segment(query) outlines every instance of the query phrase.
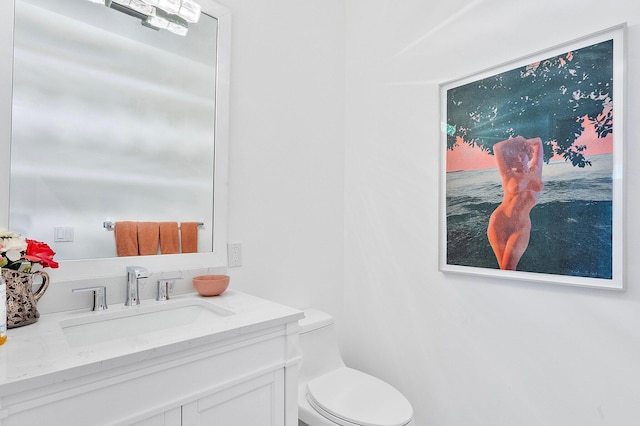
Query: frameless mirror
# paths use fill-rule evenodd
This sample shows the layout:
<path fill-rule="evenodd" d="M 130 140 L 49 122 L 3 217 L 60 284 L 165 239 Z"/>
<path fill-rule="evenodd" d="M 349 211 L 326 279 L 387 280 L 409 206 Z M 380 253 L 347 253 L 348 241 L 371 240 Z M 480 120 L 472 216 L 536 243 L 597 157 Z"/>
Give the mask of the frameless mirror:
<path fill-rule="evenodd" d="M 15 0 L 15 12 L 9 228 L 30 238 L 47 242 L 57 252 L 56 261 L 116 257 L 114 234 L 103 223 L 124 220 L 139 221 L 202 222 L 198 236 L 198 252 L 213 252 L 214 184 L 215 180 L 218 44 L 218 20 L 207 13 L 206 0 L 200 20 L 190 25 L 187 35 L 183 36 L 141 25 L 141 20 L 117 10 L 84 0 Z"/>

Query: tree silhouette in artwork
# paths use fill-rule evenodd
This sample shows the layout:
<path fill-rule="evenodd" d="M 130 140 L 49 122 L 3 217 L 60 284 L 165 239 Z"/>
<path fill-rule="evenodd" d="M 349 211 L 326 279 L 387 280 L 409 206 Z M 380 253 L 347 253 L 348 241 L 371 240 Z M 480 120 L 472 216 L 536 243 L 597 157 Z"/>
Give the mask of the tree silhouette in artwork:
<path fill-rule="evenodd" d="M 608 40 L 508 71 L 451 89 L 447 90 L 447 148 L 451 150 L 461 143 L 479 147 L 484 151 L 493 154 L 493 145 L 512 136 L 521 135 L 527 138 L 542 138 L 545 163 L 556 153 L 575 166 L 584 167 L 592 163 L 582 155 L 587 146 L 576 144 L 576 139 L 583 133 L 586 122 L 592 122 L 597 136 L 602 138 L 613 132 L 613 40 Z"/>

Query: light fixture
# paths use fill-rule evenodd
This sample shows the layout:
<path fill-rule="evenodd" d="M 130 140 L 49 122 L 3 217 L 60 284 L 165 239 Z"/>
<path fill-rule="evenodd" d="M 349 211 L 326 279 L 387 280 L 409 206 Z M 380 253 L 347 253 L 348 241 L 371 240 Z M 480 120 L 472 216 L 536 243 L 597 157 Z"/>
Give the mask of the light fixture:
<path fill-rule="evenodd" d="M 183 36 L 187 36 L 186 35 L 188 31 L 188 28 L 185 23 L 184 25 L 178 23 L 170 22 L 167 28 L 167 30 L 177 35 Z"/>
<path fill-rule="evenodd" d="M 158 29 L 167 29 L 169 26 L 169 21 L 162 17 L 155 14 L 147 16 L 147 19 L 142 22 L 144 26 L 153 28 Z"/>
<path fill-rule="evenodd" d="M 152 6 L 143 0 L 131 0 L 129 6 L 132 9 L 143 14 L 148 15 L 153 12 L 153 6 Z"/>
<path fill-rule="evenodd" d="M 185 20 L 189 22 L 194 23 L 198 22 L 201 14 L 201 6 L 193 0 L 182 0 L 181 6 L 178 15 L 185 19 Z"/>
<path fill-rule="evenodd" d="M 156 14 L 155 10 L 154 13 L 148 16 L 144 22 L 142 23 L 147 25 L 148 26 L 154 27 L 157 29 L 167 29 L 169 25 L 169 21 L 165 18 Z"/>
<path fill-rule="evenodd" d="M 161 29 L 165 29 L 175 34 L 183 36 L 187 34 L 188 30 L 188 23 L 197 23 L 201 14 L 201 7 L 195 0 L 87 0 L 94 3 L 102 4 L 113 9 L 120 11 L 136 18 L 141 19 L 143 25 L 157 30 Z"/>
<path fill-rule="evenodd" d="M 171 14 L 177 14 L 179 11 L 181 3 L 181 0 L 158 0 L 156 6 L 161 9 Z"/>
<path fill-rule="evenodd" d="M 154 6 L 152 12 L 143 23 L 146 26 L 154 27 L 157 29 L 165 29 L 177 35 L 185 36 L 188 31 L 188 25 L 187 21 L 179 16 L 170 14 Z"/>

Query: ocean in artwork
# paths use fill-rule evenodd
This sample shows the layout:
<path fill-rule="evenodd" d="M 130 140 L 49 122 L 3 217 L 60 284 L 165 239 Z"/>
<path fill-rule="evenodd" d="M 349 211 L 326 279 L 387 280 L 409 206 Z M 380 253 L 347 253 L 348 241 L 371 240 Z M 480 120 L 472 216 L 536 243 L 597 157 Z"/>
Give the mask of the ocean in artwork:
<path fill-rule="evenodd" d="M 529 244 L 517 267 L 518 271 L 607 279 L 612 279 L 612 238 L 613 154 L 601 154 L 588 157 L 593 164 L 584 168 L 575 167 L 563 160 L 553 161 L 543 166 L 544 189 L 538 203 L 530 213 L 532 226 Z M 490 215 L 501 202 L 503 193 L 499 173 L 496 168 L 449 172 L 446 175 L 446 204 L 447 264 L 454 265 L 498 269 L 498 264 L 487 238 L 487 226 Z"/>

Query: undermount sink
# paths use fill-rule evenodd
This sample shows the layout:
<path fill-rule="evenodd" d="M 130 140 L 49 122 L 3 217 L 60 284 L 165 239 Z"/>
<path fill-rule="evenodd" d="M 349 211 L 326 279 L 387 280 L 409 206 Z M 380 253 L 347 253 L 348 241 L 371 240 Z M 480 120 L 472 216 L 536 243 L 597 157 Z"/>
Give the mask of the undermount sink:
<path fill-rule="evenodd" d="M 90 345 L 130 337 L 166 333 L 177 328 L 199 324 L 205 326 L 216 320 L 234 314 L 230 310 L 208 303 L 191 300 L 190 301 L 162 303 L 132 307 L 125 307 L 115 312 L 99 312 L 61 321 L 60 326 L 69 344 L 74 347 Z"/>

